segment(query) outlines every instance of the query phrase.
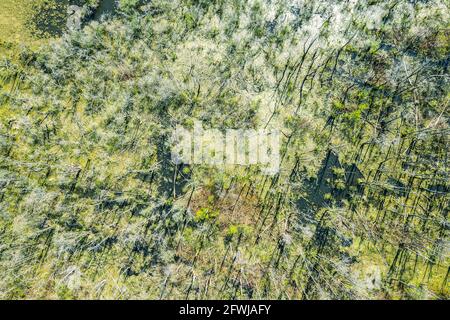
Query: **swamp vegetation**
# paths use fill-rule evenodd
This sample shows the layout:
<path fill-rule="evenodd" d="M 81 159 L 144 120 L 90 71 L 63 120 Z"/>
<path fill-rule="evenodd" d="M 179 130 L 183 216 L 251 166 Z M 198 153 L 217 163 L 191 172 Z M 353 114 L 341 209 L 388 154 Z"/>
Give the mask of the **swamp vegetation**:
<path fill-rule="evenodd" d="M 111 299 L 449 299 L 449 242 L 450 172 L 449 165 L 450 110 L 449 106 L 450 2 L 439 0 L 190 0 L 50 1 L 29 1 L 18 10 L 10 9 L 21 1 L 0 0 L 0 258 L 0 299 Z M 268 128 L 282 131 L 281 166 L 277 175 L 264 175 L 258 165 L 217 167 L 171 163 L 169 137 L 177 125 L 189 127 L 200 120 L 205 128 Z M 68 5 L 82 7 L 81 27 L 66 27 Z"/>

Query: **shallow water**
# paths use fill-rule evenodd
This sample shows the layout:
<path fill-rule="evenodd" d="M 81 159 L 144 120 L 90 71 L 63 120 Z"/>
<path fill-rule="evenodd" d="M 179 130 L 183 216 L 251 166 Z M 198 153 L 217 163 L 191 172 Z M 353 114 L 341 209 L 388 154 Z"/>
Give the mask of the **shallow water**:
<path fill-rule="evenodd" d="M 116 8 L 116 0 L 102 0 L 99 5 L 95 13 L 93 20 L 97 20 L 101 18 L 103 15 L 108 14 L 112 14 L 115 12 Z"/>
<path fill-rule="evenodd" d="M 46 7 L 44 6 L 36 7 L 32 20 L 30 24 L 33 33 L 39 37 L 54 36 L 60 36 L 65 31 L 67 22 L 67 10 L 68 6 L 73 5 L 82 6 L 86 2 L 82 0 L 58 0 L 55 6 L 50 6 Z M 95 20 L 99 20 L 104 16 L 108 14 L 114 14 L 116 7 L 116 0 L 101 0 L 98 6 L 92 14 L 86 18 L 84 22 Z"/>

